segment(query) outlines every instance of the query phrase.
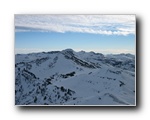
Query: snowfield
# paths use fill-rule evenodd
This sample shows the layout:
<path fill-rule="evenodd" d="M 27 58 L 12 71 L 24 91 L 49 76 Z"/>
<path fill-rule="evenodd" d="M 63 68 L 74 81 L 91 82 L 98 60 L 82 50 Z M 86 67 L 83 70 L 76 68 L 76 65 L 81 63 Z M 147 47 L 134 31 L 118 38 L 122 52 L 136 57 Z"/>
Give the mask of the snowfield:
<path fill-rule="evenodd" d="M 135 74 L 135 56 L 130 54 L 104 55 L 100 53 L 89 52 L 79 51 L 81 52 L 76 52 L 71 49 L 67 49 L 62 51 L 56 51 L 36 53 L 26 54 L 19 54 L 15 55 L 15 104 L 18 105 L 118 105 L 125 106 L 136 105 Z"/>

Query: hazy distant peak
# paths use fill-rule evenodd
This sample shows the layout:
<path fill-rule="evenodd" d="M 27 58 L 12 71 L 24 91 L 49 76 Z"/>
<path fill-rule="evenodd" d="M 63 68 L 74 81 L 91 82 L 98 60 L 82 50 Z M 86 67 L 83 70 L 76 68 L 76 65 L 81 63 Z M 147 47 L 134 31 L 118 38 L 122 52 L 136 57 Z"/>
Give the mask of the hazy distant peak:
<path fill-rule="evenodd" d="M 65 49 L 62 51 L 75 51 L 73 49 L 69 48 Z"/>

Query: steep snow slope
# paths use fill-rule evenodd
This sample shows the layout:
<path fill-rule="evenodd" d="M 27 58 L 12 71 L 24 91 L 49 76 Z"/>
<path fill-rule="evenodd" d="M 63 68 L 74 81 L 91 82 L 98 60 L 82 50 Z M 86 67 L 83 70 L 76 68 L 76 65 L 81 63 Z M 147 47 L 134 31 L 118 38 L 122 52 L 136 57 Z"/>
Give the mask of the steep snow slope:
<path fill-rule="evenodd" d="M 129 54 L 109 55 L 105 56 L 101 53 L 87 52 L 82 51 L 80 52 L 76 52 L 71 49 L 67 49 L 62 51 L 57 51 L 37 53 L 25 54 L 17 54 L 15 61 L 15 104 L 18 105 L 135 105 L 135 57 Z"/>

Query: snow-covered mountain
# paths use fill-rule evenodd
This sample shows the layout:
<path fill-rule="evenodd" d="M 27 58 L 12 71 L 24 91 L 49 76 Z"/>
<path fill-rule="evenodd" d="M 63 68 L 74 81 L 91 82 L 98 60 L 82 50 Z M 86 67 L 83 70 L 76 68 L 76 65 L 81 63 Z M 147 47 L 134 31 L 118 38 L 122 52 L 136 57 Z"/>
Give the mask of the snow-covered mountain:
<path fill-rule="evenodd" d="M 89 52 L 79 51 L 81 52 L 76 52 L 71 49 L 67 49 L 62 51 L 57 51 L 37 53 L 25 54 L 19 54 L 15 55 L 15 104 L 18 105 L 135 105 L 135 60 L 135 56 L 130 54 L 106 55 L 106 56 L 100 53 Z"/>

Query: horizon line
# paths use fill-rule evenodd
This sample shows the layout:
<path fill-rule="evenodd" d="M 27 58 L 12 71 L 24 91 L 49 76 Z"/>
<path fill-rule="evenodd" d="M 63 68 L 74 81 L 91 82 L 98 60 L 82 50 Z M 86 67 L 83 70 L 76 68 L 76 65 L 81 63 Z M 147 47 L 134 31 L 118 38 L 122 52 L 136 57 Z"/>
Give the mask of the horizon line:
<path fill-rule="evenodd" d="M 49 52 L 53 52 L 58 51 L 60 52 L 68 49 L 69 51 L 69 49 L 74 51 L 75 52 L 83 52 L 81 51 L 85 52 L 90 53 L 90 52 L 99 53 L 106 55 L 113 54 L 130 54 L 134 55 L 137 53 L 132 52 L 129 50 L 125 50 L 125 52 L 121 52 L 120 50 L 114 50 L 116 49 L 112 50 L 113 51 L 117 51 L 115 52 L 110 52 L 112 51 L 107 49 L 108 50 L 95 50 L 97 51 L 91 50 L 84 50 L 82 49 L 78 50 L 80 49 L 76 50 L 69 48 L 65 48 L 67 49 L 63 49 L 59 50 L 61 49 L 50 50 L 46 49 L 48 50 L 38 49 L 18 49 L 23 51 L 21 52 L 17 52 L 17 49 L 15 49 L 15 55 L 20 54 L 35 54 L 33 53 L 37 54 L 35 53 L 41 53 L 45 52 L 45 53 Z"/>

